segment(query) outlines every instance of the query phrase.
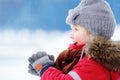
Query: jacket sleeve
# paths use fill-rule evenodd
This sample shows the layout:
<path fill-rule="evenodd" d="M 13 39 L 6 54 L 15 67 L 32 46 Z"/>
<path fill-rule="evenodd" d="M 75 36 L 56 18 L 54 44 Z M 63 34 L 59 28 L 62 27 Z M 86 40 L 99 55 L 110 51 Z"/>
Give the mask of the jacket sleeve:
<path fill-rule="evenodd" d="M 68 74 L 64 74 L 60 71 L 57 69 L 53 67 L 49 67 L 43 74 L 41 77 L 41 80 L 73 80 L 73 78 Z"/>
<path fill-rule="evenodd" d="M 86 58 L 84 58 L 76 64 L 73 68 L 68 74 L 64 74 L 60 71 L 57 69 L 53 67 L 48 68 L 43 74 L 41 77 L 41 80 L 109 80 L 109 74 L 108 70 L 105 69 L 107 68 L 105 68 L 101 65 L 96 62 L 92 59 L 88 60 L 88 58 L 84 57 Z"/>

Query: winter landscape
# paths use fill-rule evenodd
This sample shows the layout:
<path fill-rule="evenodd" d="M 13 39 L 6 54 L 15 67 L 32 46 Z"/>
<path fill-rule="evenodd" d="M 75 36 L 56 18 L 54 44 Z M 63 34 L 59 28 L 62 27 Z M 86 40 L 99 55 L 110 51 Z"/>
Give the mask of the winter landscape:
<path fill-rule="evenodd" d="M 70 0 L 72 1 L 66 0 L 18 0 L 0 0 L 0 79 L 3 80 L 39 80 L 39 77 L 32 75 L 28 73 L 28 60 L 27 60 L 30 56 L 38 51 L 45 51 L 49 54 L 53 54 L 56 58 L 59 53 L 63 50 L 67 48 L 70 43 L 72 43 L 71 39 L 69 38 L 70 30 L 69 26 L 65 24 L 65 19 L 70 8 L 74 8 L 79 2 L 79 0 Z M 115 33 L 112 38 L 112 39 L 117 41 L 120 40 L 120 15 L 117 13 L 120 13 L 120 5 L 118 5 L 120 1 L 118 0 L 108 0 L 110 3 L 115 15 L 117 22 L 117 28 L 115 29 Z"/>

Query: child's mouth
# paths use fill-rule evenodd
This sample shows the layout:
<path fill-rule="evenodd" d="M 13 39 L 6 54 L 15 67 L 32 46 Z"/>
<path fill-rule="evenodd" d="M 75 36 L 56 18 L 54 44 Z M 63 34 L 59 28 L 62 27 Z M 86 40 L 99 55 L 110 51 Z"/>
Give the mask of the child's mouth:
<path fill-rule="evenodd" d="M 74 45 L 77 45 L 77 42 L 75 42 Z"/>

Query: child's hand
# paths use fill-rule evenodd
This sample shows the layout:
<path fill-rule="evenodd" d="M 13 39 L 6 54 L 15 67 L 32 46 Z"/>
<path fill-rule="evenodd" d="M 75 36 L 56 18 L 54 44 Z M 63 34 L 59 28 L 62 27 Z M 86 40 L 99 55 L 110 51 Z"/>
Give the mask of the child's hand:
<path fill-rule="evenodd" d="M 35 54 L 34 53 L 31 57 L 30 56 L 28 60 L 29 62 L 29 68 L 28 72 L 35 75 L 41 76 L 44 71 L 49 67 L 54 65 L 54 56 L 53 55 L 49 55 L 45 52 L 40 52 L 42 51 L 38 52 Z"/>

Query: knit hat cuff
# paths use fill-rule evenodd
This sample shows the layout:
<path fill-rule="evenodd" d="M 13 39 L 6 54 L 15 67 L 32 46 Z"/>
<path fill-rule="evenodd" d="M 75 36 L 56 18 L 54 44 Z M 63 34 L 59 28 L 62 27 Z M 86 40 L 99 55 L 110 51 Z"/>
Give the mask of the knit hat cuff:
<path fill-rule="evenodd" d="M 92 16 L 87 17 L 89 18 L 83 16 L 82 14 L 82 16 L 78 15 L 78 16 L 75 20 L 75 18 L 76 17 L 71 17 L 71 16 L 66 19 L 66 23 L 70 25 L 78 25 L 82 26 L 87 30 L 94 36 L 96 35 L 103 36 L 109 38 L 111 38 L 114 32 L 115 27 L 115 23 L 113 19 L 106 20 L 109 18 L 105 18 L 97 16 L 98 17 L 94 18 L 95 16 L 92 18 Z M 74 19 L 68 19 L 70 18 L 74 18 Z"/>

